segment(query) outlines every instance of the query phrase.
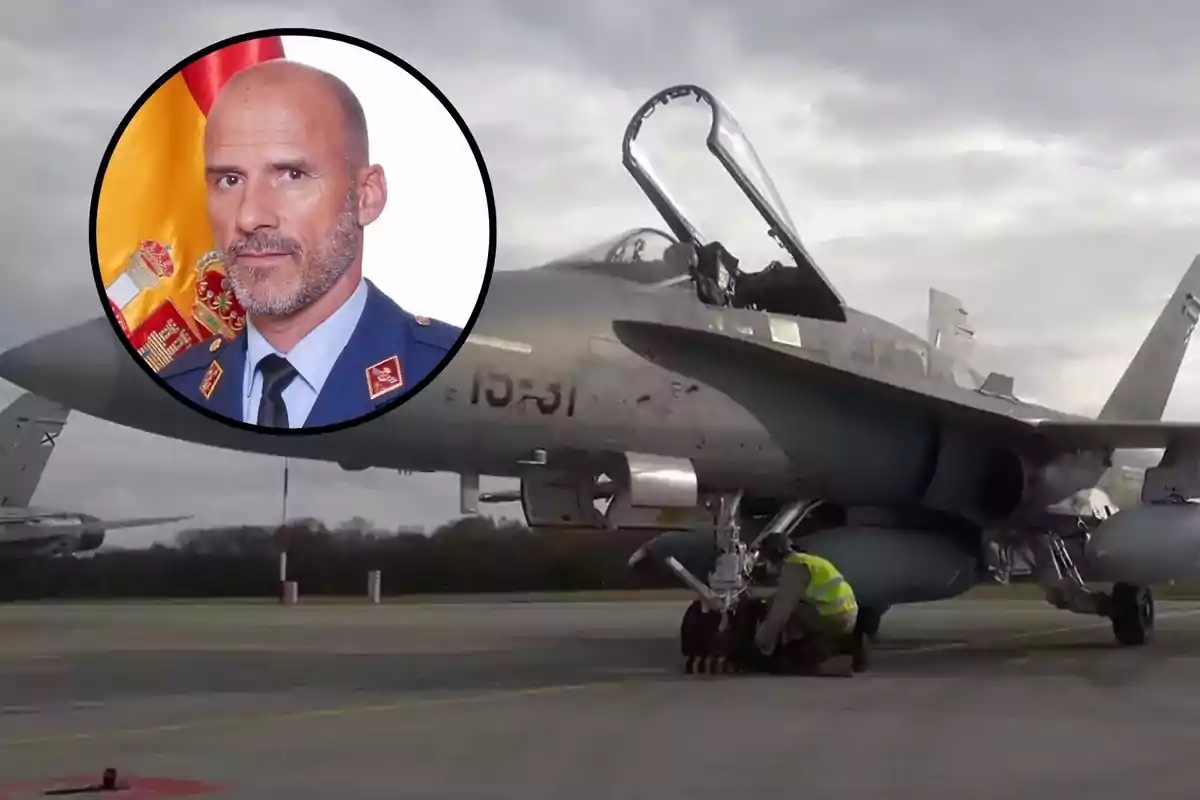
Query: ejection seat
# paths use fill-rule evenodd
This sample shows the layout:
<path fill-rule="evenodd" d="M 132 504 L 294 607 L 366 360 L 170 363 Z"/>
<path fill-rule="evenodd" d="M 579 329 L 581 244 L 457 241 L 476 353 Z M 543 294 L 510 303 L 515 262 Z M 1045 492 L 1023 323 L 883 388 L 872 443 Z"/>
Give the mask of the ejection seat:
<path fill-rule="evenodd" d="M 786 267 L 776 260 L 761 272 L 749 273 L 739 270 L 739 260 L 726 250 L 719 241 L 697 246 L 684 241 L 670 246 L 664 254 L 664 259 L 676 264 L 680 274 L 690 274 L 695 281 L 697 294 L 702 303 L 720 307 L 729 306 L 802 317 L 818 315 L 813 299 L 818 296 L 813 278 L 801 270 Z"/>

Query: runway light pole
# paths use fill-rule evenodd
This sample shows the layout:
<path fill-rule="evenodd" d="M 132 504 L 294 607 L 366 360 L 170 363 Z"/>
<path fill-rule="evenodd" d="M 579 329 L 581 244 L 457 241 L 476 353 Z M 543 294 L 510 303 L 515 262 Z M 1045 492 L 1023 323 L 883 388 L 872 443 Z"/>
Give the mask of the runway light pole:
<path fill-rule="evenodd" d="M 289 469 L 289 459 L 285 457 L 284 462 L 282 505 L 282 515 L 278 540 L 279 548 L 279 597 L 281 602 L 286 602 L 287 570 L 288 541 L 287 530 L 287 512 Z"/>

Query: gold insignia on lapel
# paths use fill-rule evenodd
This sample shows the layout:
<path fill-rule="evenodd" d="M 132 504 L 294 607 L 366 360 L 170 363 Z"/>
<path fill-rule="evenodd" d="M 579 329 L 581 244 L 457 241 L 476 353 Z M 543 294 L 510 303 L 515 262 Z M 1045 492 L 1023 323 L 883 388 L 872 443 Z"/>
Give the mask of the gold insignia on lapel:
<path fill-rule="evenodd" d="M 394 355 L 366 369 L 366 377 L 369 394 L 372 401 L 403 386 L 403 380 L 400 362 L 397 356 Z"/>
<path fill-rule="evenodd" d="M 425 316 L 414 315 L 414 320 L 418 325 L 423 326 L 429 326 L 431 322 L 430 318 Z"/>
<path fill-rule="evenodd" d="M 215 339 L 210 345 L 210 352 L 215 352 L 221 347 L 222 343 L 222 339 Z"/>
<path fill-rule="evenodd" d="M 214 361 L 210 365 L 204 376 L 200 385 L 200 392 L 206 400 L 210 399 L 223 372 L 222 368 L 218 362 Z"/>

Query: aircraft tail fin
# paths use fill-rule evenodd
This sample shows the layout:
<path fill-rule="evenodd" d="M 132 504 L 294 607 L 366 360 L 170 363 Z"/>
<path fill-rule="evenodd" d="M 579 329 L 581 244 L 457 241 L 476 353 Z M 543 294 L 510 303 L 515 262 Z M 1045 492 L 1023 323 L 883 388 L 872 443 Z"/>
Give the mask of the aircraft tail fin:
<path fill-rule="evenodd" d="M 29 507 L 53 451 L 55 440 L 66 423 L 70 410 L 31 393 L 25 393 L 0 413 L 0 506 Z"/>
<path fill-rule="evenodd" d="M 1195 326 L 1200 322 L 1200 254 L 1193 262 L 1148 334 L 1098 415 L 1099 420 L 1159 421 L 1172 392 Z"/>
<path fill-rule="evenodd" d="M 965 361 L 969 361 L 974 345 L 974 332 L 970 325 L 969 316 L 959 299 L 951 295 L 931 287 L 929 291 L 928 342 L 932 348 L 941 350 Z"/>

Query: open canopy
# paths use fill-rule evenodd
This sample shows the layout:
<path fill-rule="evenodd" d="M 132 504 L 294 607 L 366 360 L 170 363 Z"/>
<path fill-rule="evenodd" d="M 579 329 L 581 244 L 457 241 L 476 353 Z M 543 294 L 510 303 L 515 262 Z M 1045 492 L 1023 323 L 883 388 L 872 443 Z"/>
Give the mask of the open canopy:
<path fill-rule="evenodd" d="M 827 279 L 804 248 L 786 206 L 757 154 L 731 113 L 708 90 L 692 85 L 680 85 L 660 91 L 639 108 L 626 128 L 623 143 L 623 163 L 674 234 L 682 241 L 701 245 L 706 243 L 705 237 L 656 175 L 646 155 L 639 150 L 636 142 L 643 125 L 659 106 L 688 98 L 707 105 L 711 112 L 711 122 L 706 141 L 707 148 L 719 161 L 767 224 L 767 232 L 791 258 L 794 267 L 803 274 L 796 283 L 809 295 L 805 303 L 811 316 L 835 320 L 845 320 L 845 304 L 840 295 Z"/>

